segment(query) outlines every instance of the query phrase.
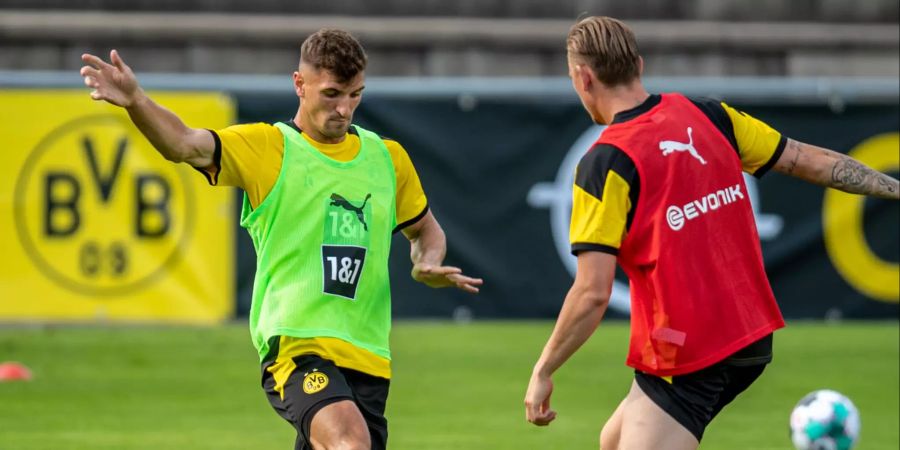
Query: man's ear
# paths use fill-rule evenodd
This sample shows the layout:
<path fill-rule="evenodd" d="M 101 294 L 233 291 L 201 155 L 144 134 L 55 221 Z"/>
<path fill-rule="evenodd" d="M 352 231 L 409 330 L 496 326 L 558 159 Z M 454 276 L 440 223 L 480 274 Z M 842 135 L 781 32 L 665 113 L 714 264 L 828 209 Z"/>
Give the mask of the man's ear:
<path fill-rule="evenodd" d="M 303 98 L 305 94 L 303 75 L 299 71 L 295 71 L 293 74 L 293 80 L 296 93 L 298 97 Z"/>
<path fill-rule="evenodd" d="M 590 68 L 582 64 L 580 64 L 575 67 L 575 76 L 578 77 L 584 91 L 589 92 L 592 90 L 593 86 L 594 76 L 593 72 Z"/>

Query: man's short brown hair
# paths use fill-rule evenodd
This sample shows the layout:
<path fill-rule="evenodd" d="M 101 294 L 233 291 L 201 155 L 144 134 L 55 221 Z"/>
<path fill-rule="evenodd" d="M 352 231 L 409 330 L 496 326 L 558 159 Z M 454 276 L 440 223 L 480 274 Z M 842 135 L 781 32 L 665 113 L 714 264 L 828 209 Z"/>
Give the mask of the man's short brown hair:
<path fill-rule="evenodd" d="M 367 57 L 363 48 L 356 38 L 346 31 L 335 29 L 321 29 L 307 38 L 302 44 L 300 63 L 309 65 L 317 70 L 324 69 L 331 73 L 341 82 L 346 82 L 365 70 L 367 62 Z"/>
<path fill-rule="evenodd" d="M 640 76 L 640 66 L 638 49 L 634 33 L 622 22 L 613 18 L 602 16 L 594 16 L 583 19 L 571 27 L 567 40 L 567 50 L 570 56 L 592 68 L 600 82 L 609 87 L 629 83 Z"/>

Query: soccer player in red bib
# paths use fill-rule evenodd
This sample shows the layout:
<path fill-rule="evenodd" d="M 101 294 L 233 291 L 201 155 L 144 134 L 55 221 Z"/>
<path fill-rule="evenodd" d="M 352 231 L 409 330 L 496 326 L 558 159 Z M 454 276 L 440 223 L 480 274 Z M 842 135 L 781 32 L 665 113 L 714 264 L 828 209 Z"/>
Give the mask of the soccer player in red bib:
<path fill-rule="evenodd" d="M 759 177 L 771 169 L 820 185 L 854 193 L 893 199 L 900 198 L 897 180 L 869 168 L 843 154 L 786 138 L 769 126 L 721 102 L 675 94 L 649 94 L 639 81 L 643 66 L 632 31 L 620 21 L 606 17 L 588 17 L 572 27 L 567 39 L 569 74 L 584 107 L 595 122 L 609 125 L 578 165 L 575 177 L 570 235 L 572 251 L 578 257 L 578 273 L 561 309 L 556 326 L 533 370 L 525 401 L 527 420 L 537 425 L 547 425 L 557 416 L 550 406 L 553 373 L 586 341 L 600 323 L 608 303 L 617 262 L 630 279 L 632 315 L 627 365 L 636 370 L 631 389 L 600 432 L 600 447 L 604 450 L 624 449 L 669 450 L 697 449 L 706 427 L 719 412 L 759 377 L 772 357 L 772 333 L 785 325 L 765 273 L 752 209 L 742 171 Z"/>

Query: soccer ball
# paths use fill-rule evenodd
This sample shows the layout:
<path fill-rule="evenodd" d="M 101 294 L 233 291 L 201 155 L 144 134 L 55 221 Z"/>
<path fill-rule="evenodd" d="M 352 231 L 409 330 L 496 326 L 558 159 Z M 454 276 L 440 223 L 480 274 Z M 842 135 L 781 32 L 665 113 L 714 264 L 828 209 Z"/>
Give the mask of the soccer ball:
<path fill-rule="evenodd" d="M 845 396 L 833 390 L 819 390 L 806 395 L 794 408 L 790 417 L 790 428 L 791 438 L 795 447 L 799 450 L 849 450 L 854 446 L 859 436 L 860 428 L 860 419 L 858 411 L 851 401 Z"/>

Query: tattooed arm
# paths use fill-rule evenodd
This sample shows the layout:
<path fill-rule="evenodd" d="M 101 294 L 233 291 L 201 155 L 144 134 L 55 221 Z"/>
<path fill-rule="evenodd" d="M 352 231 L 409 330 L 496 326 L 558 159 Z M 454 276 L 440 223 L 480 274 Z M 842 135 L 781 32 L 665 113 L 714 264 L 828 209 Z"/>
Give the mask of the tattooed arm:
<path fill-rule="evenodd" d="M 788 139 L 785 149 L 773 168 L 778 172 L 796 177 L 805 181 L 851 193 L 891 199 L 900 199 L 900 182 L 896 179 L 867 167 L 849 156 L 823 148 Z"/>

